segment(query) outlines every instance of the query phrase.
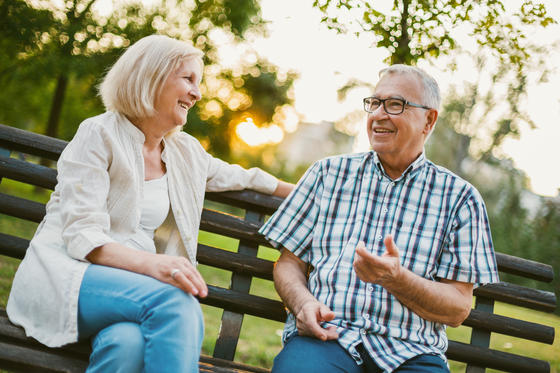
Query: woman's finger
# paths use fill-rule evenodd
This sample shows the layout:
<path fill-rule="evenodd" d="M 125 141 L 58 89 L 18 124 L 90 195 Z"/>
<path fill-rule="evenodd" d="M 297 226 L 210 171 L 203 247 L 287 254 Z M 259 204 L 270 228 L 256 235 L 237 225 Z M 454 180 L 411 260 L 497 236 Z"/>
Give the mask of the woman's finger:
<path fill-rule="evenodd" d="M 186 292 L 196 296 L 199 292 L 197 288 L 187 276 L 182 272 L 178 272 L 174 277 L 175 282 L 179 285 L 181 285 L 179 287 Z"/>
<path fill-rule="evenodd" d="M 189 263 L 186 265 L 184 265 L 185 273 L 189 278 L 190 280 L 197 289 L 198 293 L 201 297 L 205 297 L 207 295 L 208 289 L 207 291 L 207 286 L 204 280 L 201 275 L 196 268 L 195 268 Z"/>

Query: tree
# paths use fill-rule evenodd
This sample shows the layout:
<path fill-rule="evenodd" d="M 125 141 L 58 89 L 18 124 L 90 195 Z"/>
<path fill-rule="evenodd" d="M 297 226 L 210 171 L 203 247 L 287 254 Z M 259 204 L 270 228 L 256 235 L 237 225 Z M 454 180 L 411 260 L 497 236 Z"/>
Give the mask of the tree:
<path fill-rule="evenodd" d="M 0 46 L 4 47 L 0 52 L 0 80 L 5 88 L 5 94 L 0 96 L 1 120 L 29 129 L 41 129 L 49 136 L 70 138 L 80 121 L 103 110 L 100 101 L 96 96 L 96 86 L 105 71 L 125 47 L 146 35 L 157 33 L 191 41 L 205 53 L 205 97 L 189 115 L 189 130 L 199 137 L 209 150 L 226 157 L 230 154 L 232 121 L 246 110 L 262 114 L 264 122 L 270 121 L 276 107 L 290 102 L 287 92 L 293 81 L 289 73 L 286 79 L 278 79 L 276 67 L 258 59 L 239 73 L 220 68 L 213 35 L 217 30 L 231 38 L 233 43 L 241 43 L 248 32 L 258 33 L 263 31 L 258 2 L 254 0 L 158 1 L 148 7 L 139 0 L 114 2 L 110 11 L 99 9 L 99 0 L 74 0 L 57 3 L 42 1 L 9 0 L 0 3 Z M 234 106 L 222 94 L 224 87 L 230 90 L 230 96 L 252 98 L 250 104 Z M 217 105 L 222 107 L 221 115 L 212 117 L 210 108 Z M 211 88 L 206 81 L 218 82 Z M 59 121 L 65 124 L 61 131 L 58 125 Z M 72 105 L 63 105 L 66 100 L 72 101 Z M 22 104 L 18 102 L 30 103 L 32 107 Z"/>
<path fill-rule="evenodd" d="M 464 51 L 457 41 L 459 35 L 468 35 L 479 47 L 479 51 L 470 51 L 477 64 L 492 60 L 499 68 L 491 73 L 490 81 L 507 84 L 507 94 L 505 99 L 508 114 L 495 120 L 491 136 L 492 140 L 480 154 L 486 156 L 508 136 L 519 134 L 519 123 L 525 122 L 534 125 L 527 114 L 519 110 L 519 103 L 526 93 L 528 73 L 532 70 L 538 70 L 542 78 L 546 79 L 545 49 L 533 44 L 529 33 L 538 28 L 544 28 L 555 22 L 546 12 L 544 5 L 528 0 L 510 17 L 505 17 L 505 6 L 501 0 L 449 0 L 436 2 L 421 0 L 393 0 L 391 6 L 383 9 L 390 2 L 351 0 L 315 0 L 313 5 L 323 13 L 322 22 L 330 28 L 340 33 L 352 32 L 358 35 L 369 36 L 377 47 L 384 48 L 390 53 L 385 62 L 392 64 L 400 63 L 413 65 L 422 60 L 432 62 L 440 57 L 448 56 L 453 52 Z M 453 64 L 452 69 L 458 69 L 457 64 Z M 482 68 L 489 69 L 488 63 Z M 492 92 L 486 97 L 491 98 Z"/>

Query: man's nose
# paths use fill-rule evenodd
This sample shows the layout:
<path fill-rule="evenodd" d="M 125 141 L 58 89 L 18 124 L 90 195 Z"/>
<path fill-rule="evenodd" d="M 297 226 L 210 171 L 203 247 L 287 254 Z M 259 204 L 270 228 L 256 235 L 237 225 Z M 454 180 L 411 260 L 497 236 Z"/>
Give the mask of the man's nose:
<path fill-rule="evenodd" d="M 385 110 L 383 105 L 381 104 L 372 112 L 367 114 L 369 116 L 376 119 L 376 120 L 382 118 L 388 117 L 388 115 Z"/>

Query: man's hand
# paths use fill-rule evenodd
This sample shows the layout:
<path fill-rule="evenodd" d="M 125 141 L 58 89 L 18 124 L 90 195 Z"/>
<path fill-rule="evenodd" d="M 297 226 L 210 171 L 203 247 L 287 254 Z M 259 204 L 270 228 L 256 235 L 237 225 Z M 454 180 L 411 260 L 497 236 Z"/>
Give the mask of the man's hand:
<path fill-rule="evenodd" d="M 327 306 L 315 300 L 304 303 L 295 316 L 296 316 L 296 323 L 299 336 L 307 336 L 314 337 L 323 341 L 336 339 L 339 337 L 335 326 L 330 326 L 324 329 L 321 325 L 322 322 L 330 321 L 334 319 L 334 312 L 330 310 Z"/>
<path fill-rule="evenodd" d="M 358 276 L 362 281 L 382 285 L 398 280 L 402 271 L 398 249 L 395 244 L 391 235 L 387 235 L 384 240 L 386 251 L 382 256 L 375 255 L 368 252 L 363 241 L 359 242 L 357 247 L 353 265 Z"/>

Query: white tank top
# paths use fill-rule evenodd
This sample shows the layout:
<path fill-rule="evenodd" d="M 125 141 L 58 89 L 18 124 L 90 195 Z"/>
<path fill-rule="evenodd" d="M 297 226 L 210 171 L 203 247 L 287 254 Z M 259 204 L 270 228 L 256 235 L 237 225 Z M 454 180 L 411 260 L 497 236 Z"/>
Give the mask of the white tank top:
<path fill-rule="evenodd" d="M 144 195 L 141 204 L 141 214 L 139 227 L 136 232 L 125 244 L 137 249 L 152 252 L 156 251 L 153 239 L 155 230 L 163 223 L 167 216 L 169 211 L 170 205 L 168 190 L 167 173 L 160 178 L 144 181 Z"/>

